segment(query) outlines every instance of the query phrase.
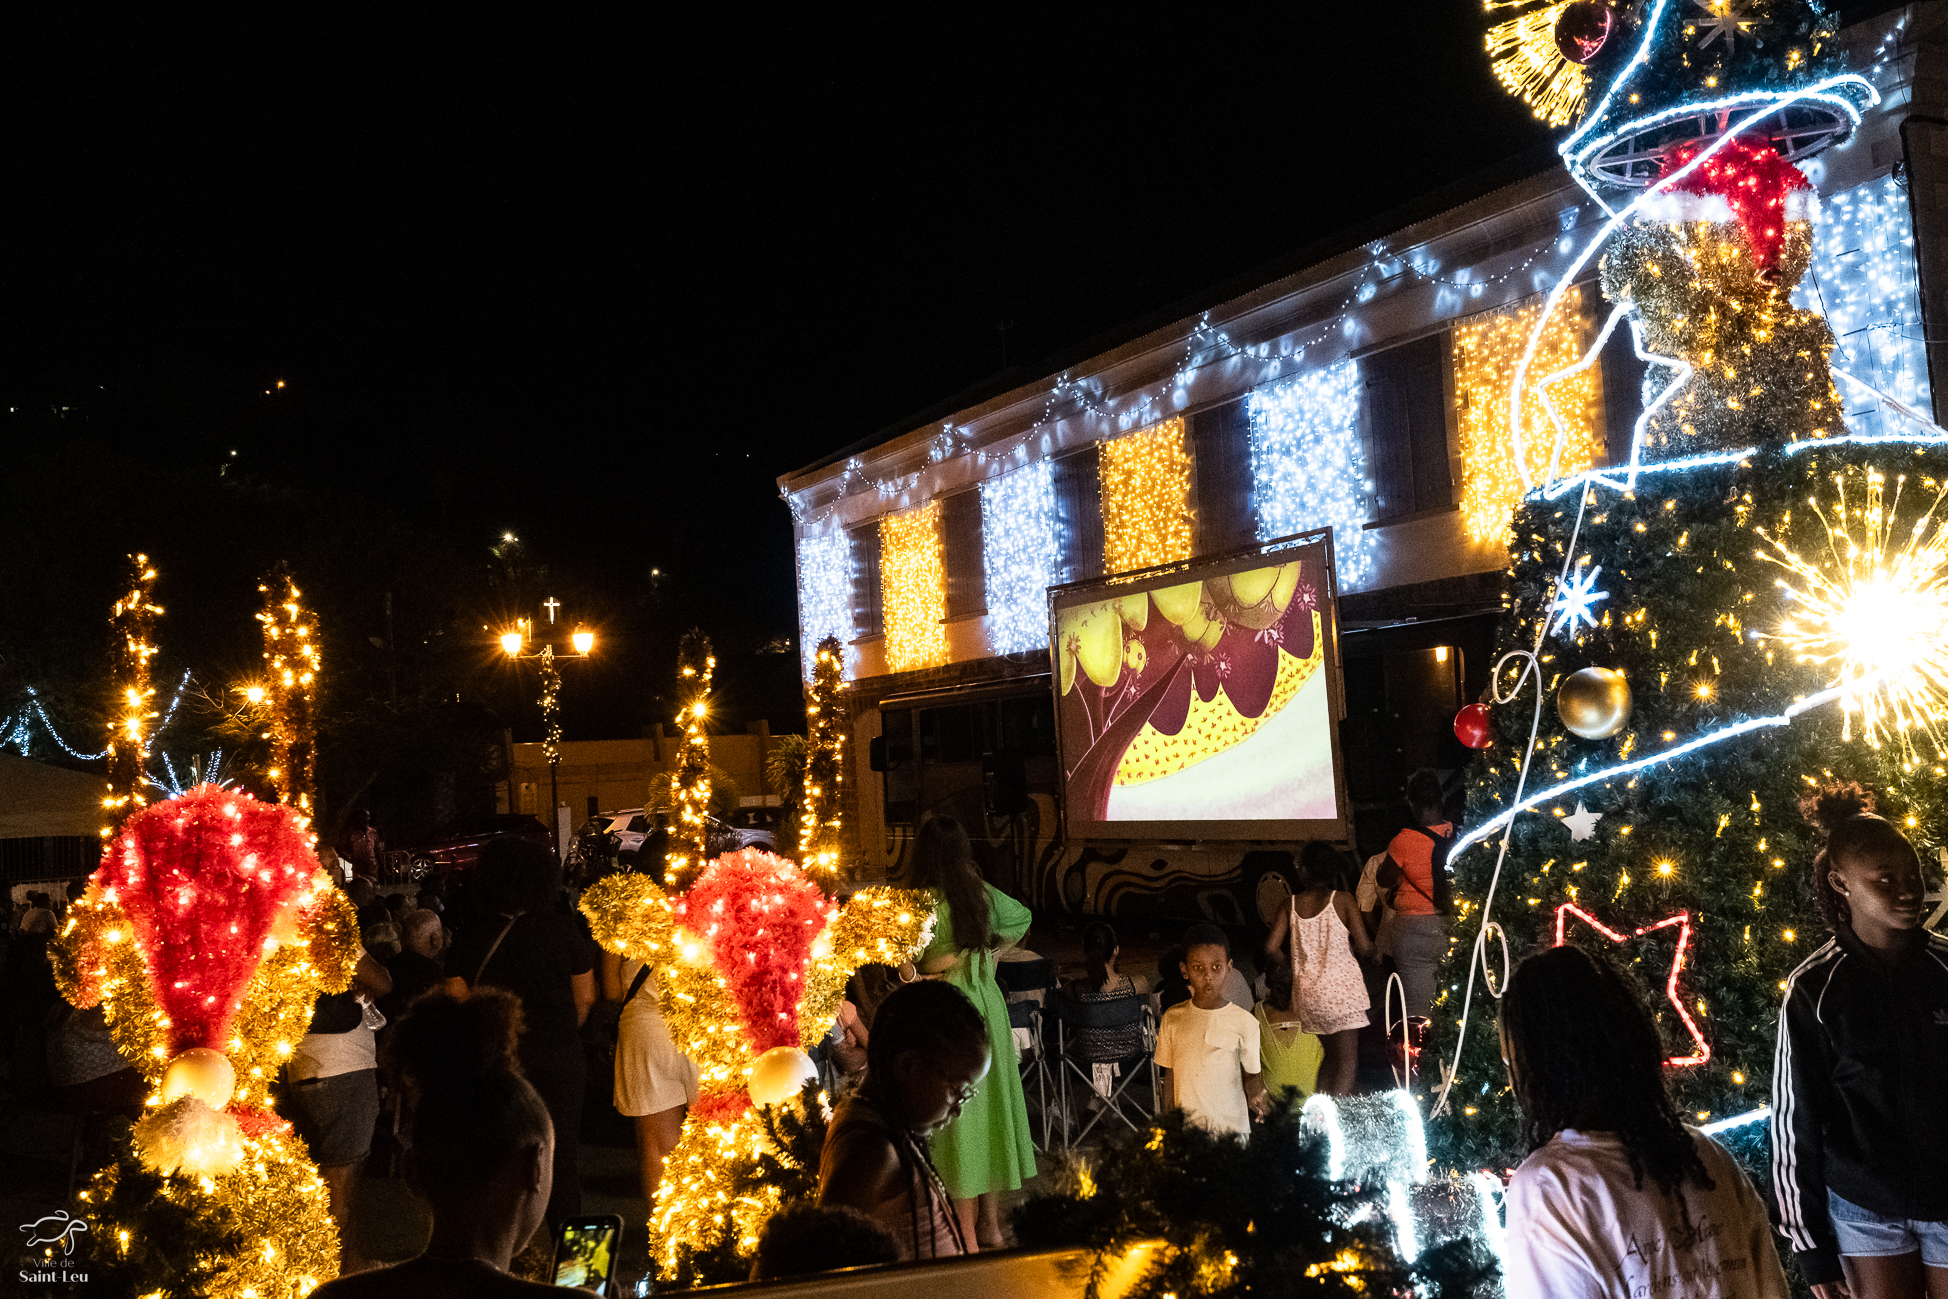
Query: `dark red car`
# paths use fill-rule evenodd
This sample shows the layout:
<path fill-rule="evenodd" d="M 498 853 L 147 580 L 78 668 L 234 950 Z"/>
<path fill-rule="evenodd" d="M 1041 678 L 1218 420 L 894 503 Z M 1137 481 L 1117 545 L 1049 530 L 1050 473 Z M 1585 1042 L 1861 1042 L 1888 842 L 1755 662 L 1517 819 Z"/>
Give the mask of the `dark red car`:
<path fill-rule="evenodd" d="M 482 846 L 490 839 L 504 835 L 514 835 L 554 852 L 554 843 L 547 827 L 533 816 L 522 814 L 494 814 L 462 819 L 435 830 L 409 852 L 412 878 L 419 879 L 431 874 L 449 875 L 469 870 L 477 863 Z"/>

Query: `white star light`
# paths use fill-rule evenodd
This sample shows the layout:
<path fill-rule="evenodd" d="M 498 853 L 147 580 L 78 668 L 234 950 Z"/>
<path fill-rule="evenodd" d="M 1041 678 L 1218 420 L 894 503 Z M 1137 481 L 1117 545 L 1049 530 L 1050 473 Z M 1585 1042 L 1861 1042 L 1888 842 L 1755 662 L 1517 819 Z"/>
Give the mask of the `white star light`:
<path fill-rule="evenodd" d="M 1561 587 L 1551 607 L 1551 612 L 1560 614 L 1552 631 L 1565 631 L 1572 638 L 1577 634 L 1579 621 L 1586 623 L 1593 629 L 1596 624 L 1593 608 L 1594 603 L 1608 598 L 1609 592 L 1593 590 L 1595 582 L 1602 569 L 1602 565 L 1595 565 L 1581 573 L 1571 575 Z"/>
<path fill-rule="evenodd" d="M 1583 801 L 1578 799 L 1575 814 L 1562 818 L 1562 824 L 1570 830 L 1572 842 L 1579 842 L 1593 838 L 1596 823 L 1603 818 L 1603 814 L 1589 811 Z"/>
<path fill-rule="evenodd" d="M 1737 37 L 1742 34 L 1749 35 L 1749 28 L 1760 24 L 1744 15 L 1745 4 L 1740 0 L 1692 0 L 1704 12 L 1706 17 L 1693 20 L 1694 29 L 1705 34 L 1699 43 L 1699 50 L 1707 49 L 1715 40 L 1724 39 L 1728 51 L 1734 49 Z"/>

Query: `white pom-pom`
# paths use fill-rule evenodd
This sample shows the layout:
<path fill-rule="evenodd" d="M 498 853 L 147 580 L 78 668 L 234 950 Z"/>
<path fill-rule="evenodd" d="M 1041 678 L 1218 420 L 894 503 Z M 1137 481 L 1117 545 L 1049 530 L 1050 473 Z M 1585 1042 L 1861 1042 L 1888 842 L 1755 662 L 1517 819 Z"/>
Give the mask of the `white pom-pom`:
<path fill-rule="evenodd" d="M 818 1076 L 815 1064 L 806 1052 L 795 1047 L 781 1046 L 769 1050 L 760 1055 L 752 1066 L 748 1088 L 753 1103 L 759 1106 L 778 1104 L 796 1095 L 805 1084 L 816 1081 Z"/>
<path fill-rule="evenodd" d="M 147 1168 L 161 1174 L 218 1175 L 234 1169 L 243 1157 L 242 1135 L 234 1117 L 227 1112 L 216 1110 L 187 1094 L 145 1115 L 133 1128 L 133 1147 Z"/>

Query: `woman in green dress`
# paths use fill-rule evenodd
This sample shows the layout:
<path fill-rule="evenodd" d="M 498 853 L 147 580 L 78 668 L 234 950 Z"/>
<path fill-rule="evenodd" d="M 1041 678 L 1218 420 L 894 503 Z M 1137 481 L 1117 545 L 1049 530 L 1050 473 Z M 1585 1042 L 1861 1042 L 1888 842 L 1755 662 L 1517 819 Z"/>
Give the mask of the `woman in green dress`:
<path fill-rule="evenodd" d="M 971 999 L 988 1026 L 993 1064 L 958 1119 L 934 1136 L 930 1152 L 962 1223 L 964 1237 L 985 1250 L 1004 1246 L 999 1214 L 1001 1193 L 1017 1189 L 1037 1169 L 1005 1000 L 995 977 L 997 956 L 1025 936 L 1033 917 L 1025 906 L 983 882 L 964 828 L 952 818 L 934 817 L 922 825 L 915 848 L 914 885 L 931 889 L 936 897 L 936 921 L 931 943 L 917 964 L 921 973 L 950 982 Z"/>

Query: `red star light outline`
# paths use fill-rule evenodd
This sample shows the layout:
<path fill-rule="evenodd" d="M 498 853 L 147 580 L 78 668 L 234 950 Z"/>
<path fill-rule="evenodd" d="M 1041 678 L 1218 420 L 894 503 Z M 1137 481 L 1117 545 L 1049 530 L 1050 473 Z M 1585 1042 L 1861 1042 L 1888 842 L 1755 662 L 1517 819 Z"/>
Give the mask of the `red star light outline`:
<path fill-rule="evenodd" d="M 1673 1056 L 1664 1062 L 1669 1066 L 1695 1066 L 1705 1064 L 1710 1058 L 1710 1048 L 1694 1019 L 1684 1005 L 1679 992 L 1679 977 L 1684 967 L 1691 934 L 1690 912 L 1682 911 L 1626 934 L 1607 927 L 1586 911 L 1572 903 L 1564 903 L 1557 908 L 1555 946 L 1563 946 L 1566 941 L 1566 923 L 1569 914 L 1573 914 L 1614 943 L 1620 944 L 1672 926 L 1678 926 L 1678 936 L 1672 963 L 1666 979 L 1666 995 L 1696 1044 L 1696 1053 L 1686 1056 Z"/>

